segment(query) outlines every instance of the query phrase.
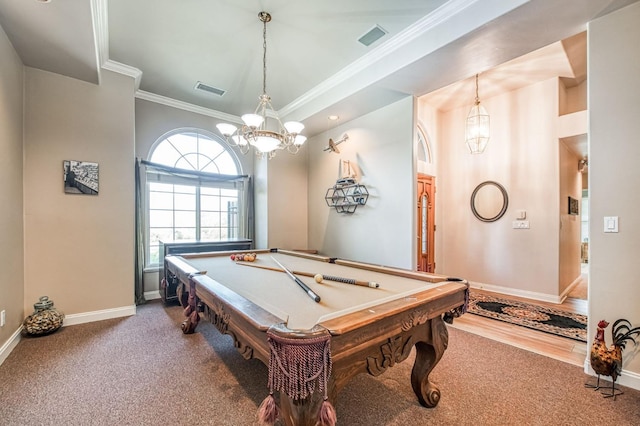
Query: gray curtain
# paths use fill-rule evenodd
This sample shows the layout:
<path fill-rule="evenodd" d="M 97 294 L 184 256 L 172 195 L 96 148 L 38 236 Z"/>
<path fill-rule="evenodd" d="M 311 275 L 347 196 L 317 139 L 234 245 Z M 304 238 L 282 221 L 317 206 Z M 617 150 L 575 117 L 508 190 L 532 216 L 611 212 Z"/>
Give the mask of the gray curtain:
<path fill-rule="evenodd" d="M 134 288 L 135 304 L 138 305 L 146 303 L 144 295 L 144 284 L 143 280 L 145 261 L 144 234 L 144 224 L 143 197 L 141 174 L 142 165 L 140 159 L 136 159 L 135 168 L 135 253 L 135 273 Z"/>

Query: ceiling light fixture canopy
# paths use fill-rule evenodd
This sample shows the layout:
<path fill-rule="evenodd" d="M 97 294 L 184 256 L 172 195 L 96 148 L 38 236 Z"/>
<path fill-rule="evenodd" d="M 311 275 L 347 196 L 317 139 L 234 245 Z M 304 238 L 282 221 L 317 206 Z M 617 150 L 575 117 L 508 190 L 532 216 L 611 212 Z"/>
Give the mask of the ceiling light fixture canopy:
<path fill-rule="evenodd" d="M 468 115 L 466 120 L 465 135 L 466 144 L 471 154 L 476 154 L 483 153 L 488 143 L 490 134 L 490 118 L 488 113 L 484 107 L 480 105 L 480 102 L 478 92 L 478 74 L 475 75 L 475 88 L 476 90 L 475 103 Z"/>
<path fill-rule="evenodd" d="M 259 157 L 266 156 L 270 159 L 275 156 L 276 150 L 285 149 L 292 154 L 296 154 L 307 138 L 299 133 L 305 128 L 301 122 L 290 121 L 283 124 L 273 108 L 270 97 L 266 91 L 266 53 L 267 49 L 266 36 L 266 24 L 271 21 L 271 15 L 264 11 L 257 14 L 263 25 L 263 91 L 259 98 L 259 103 L 254 113 L 245 114 L 241 116 L 243 123 L 240 128 L 228 123 L 221 123 L 216 126 L 220 132 L 232 146 L 237 146 L 243 154 L 248 153 L 252 145 Z M 272 130 L 273 126 L 267 126 L 269 117 L 274 119 L 270 121 L 275 123 L 277 129 Z"/>

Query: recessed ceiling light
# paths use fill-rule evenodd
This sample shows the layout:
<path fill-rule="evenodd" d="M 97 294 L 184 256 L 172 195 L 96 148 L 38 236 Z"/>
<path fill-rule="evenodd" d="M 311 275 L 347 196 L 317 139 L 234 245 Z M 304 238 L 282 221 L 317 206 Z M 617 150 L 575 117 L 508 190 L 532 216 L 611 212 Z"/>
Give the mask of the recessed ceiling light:
<path fill-rule="evenodd" d="M 335 121 L 339 119 L 339 116 L 337 115 L 332 115 L 328 116 L 328 119 L 332 121 Z"/>
<path fill-rule="evenodd" d="M 49 3 L 52 1 L 50 0 L 36 0 L 36 2 L 43 3 Z"/>

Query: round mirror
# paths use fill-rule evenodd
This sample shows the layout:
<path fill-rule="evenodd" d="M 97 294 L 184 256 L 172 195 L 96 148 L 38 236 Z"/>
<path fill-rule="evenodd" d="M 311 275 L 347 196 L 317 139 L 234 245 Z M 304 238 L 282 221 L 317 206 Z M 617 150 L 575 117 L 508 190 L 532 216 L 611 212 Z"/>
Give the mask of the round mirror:
<path fill-rule="evenodd" d="M 490 181 L 485 181 L 477 186 L 474 190 L 471 196 L 471 208 L 474 215 L 480 220 L 486 222 L 492 222 L 501 218 L 506 212 L 508 205 L 508 196 L 506 191 L 503 186 L 496 182 Z"/>

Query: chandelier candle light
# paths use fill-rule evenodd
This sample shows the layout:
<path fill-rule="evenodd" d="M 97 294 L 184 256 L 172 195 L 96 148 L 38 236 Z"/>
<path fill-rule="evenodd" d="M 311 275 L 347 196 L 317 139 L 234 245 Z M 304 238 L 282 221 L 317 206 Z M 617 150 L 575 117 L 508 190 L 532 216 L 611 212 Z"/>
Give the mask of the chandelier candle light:
<path fill-rule="evenodd" d="M 264 11 L 257 14 L 263 25 L 263 93 L 259 97 L 259 103 L 254 113 L 245 114 L 240 117 L 244 124 L 239 128 L 232 124 L 221 123 L 216 126 L 220 132 L 232 146 L 237 146 L 243 154 L 247 154 L 252 145 L 259 157 L 266 156 L 270 159 L 275 156 L 276 150 L 285 149 L 292 154 L 296 154 L 299 150 L 301 145 L 306 141 L 306 137 L 300 134 L 304 127 L 303 123 L 292 121 L 282 123 L 271 103 L 271 98 L 266 92 L 266 24 L 271 21 L 271 15 Z M 277 125 L 278 130 L 272 130 L 267 127 L 268 114 Z"/>
<path fill-rule="evenodd" d="M 478 94 L 478 74 L 475 75 L 475 86 L 476 92 L 475 103 L 468 115 L 466 120 L 465 137 L 467 146 L 472 154 L 476 154 L 483 153 L 488 143 L 490 134 L 490 118 L 488 113 L 484 107 L 480 105 L 480 102 Z"/>

